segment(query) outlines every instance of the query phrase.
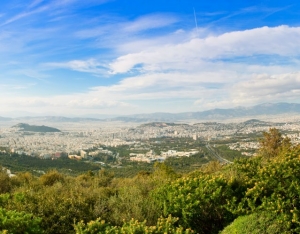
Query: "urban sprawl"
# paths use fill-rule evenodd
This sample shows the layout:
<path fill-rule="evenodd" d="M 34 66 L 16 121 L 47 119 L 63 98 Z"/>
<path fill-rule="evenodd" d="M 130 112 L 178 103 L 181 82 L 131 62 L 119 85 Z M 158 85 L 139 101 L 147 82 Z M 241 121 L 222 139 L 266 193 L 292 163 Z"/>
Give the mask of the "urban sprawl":
<path fill-rule="evenodd" d="M 299 121 L 289 122 L 266 122 L 255 120 L 250 120 L 239 123 L 229 123 L 207 122 L 190 124 L 157 122 L 142 124 L 133 123 L 131 124 L 118 122 L 100 123 L 63 123 L 55 124 L 60 128 L 61 132 L 50 133 L 48 132 L 26 132 L 8 125 L 0 127 L 0 146 L 3 152 L 10 153 L 24 154 L 30 156 L 39 157 L 45 159 L 54 158 L 59 158 L 64 153 L 71 159 L 81 159 L 94 156 L 100 153 L 110 155 L 114 153 L 104 147 L 115 147 L 127 145 L 134 149 L 143 145 L 145 141 L 150 139 L 173 138 L 188 138 L 209 143 L 218 140 L 223 140 L 228 141 L 238 135 L 249 135 L 266 131 L 271 127 L 275 127 L 292 139 L 294 143 L 300 143 L 299 126 Z M 188 157 L 197 153 L 199 149 L 190 149 L 186 151 L 179 151 L 169 148 L 167 151 L 155 152 L 149 146 L 147 152 L 142 153 L 132 152 L 128 154 L 128 159 L 132 161 L 152 162 L 153 161 L 163 161 L 169 157 Z M 252 156 L 254 151 L 259 146 L 258 139 L 249 137 L 240 141 L 225 143 L 232 150 L 236 150 L 247 156 Z"/>

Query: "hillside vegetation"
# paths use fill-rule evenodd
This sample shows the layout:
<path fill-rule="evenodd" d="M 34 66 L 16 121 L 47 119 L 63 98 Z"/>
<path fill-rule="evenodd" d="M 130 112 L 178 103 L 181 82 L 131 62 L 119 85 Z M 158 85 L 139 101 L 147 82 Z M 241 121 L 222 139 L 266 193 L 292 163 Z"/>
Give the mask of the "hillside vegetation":
<path fill-rule="evenodd" d="M 140 171 L 134 178 L 115 178 L 113 174 L 104 170 L 94 173 L 90 171 L 76 177 L 71 177 L 54 170 L 48 172 L 40 177 L 36 177 L 29 173 L 21 173 L 10 179 L 3 170 L 0 173 L 0 230 L 4 233 L 78 233 L 82 234 L 103 233 L 175 233 L 226 234 L 239 233 L 243 234 L 252 233 L 300 233 L 300 146 L 293 146 L 288 139 L 283 137 L 277 129 L 270 129 L 269 133 L 265 132 L 260 142 L 261 147 L 258 152 L 258 156 L 247 159 L 240 159 L 229 165 L 223 165 L 214 161 L 207 164 L 200 169 L 188 174 L 178 174 L 170 167 L 164 164 L 155 163 L 153 172 Z"/>
<path fill-rule="evenodd" d="M 50 132 L 62 132 L 59 129 L 55 128 L 42 125 L 43 126 L 31 125 L 23 123 L 19 123 L 21 124 L 14 125 L 13 128 L 17 128 L 21 131 L 34 132 L 39 132 L 43 133 Z"/>

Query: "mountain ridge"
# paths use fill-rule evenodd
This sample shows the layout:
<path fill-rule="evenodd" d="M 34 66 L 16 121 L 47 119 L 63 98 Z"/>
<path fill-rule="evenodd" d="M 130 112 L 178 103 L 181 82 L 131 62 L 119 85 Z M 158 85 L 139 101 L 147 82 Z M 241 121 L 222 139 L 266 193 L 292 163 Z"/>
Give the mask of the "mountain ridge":
<path fill-rule="evenodd" d="M 186 112 L 177 113 L 159 112 L 142 114 L 122 115 L 117 117 L 100 119 L 100 118 L 73 117 L 55 116 L 44 116 L 34 117 L 28 116 L 15 118 L 1 117 L 0 115 L 0 121 L 13 121 L 11 120 L 22 122 L 22 121 L 26 122 L 26 120 L 40 120 L 50 122 L 78 122 L 117 121 L 130 122 L 169 121 L 198 120 L 223 120 L 233 118 L 246 117 L 250 117 L 250 118 L 263 115 L 272 116 L 270 115 L 293 114 L 300 114 L 300 104 L 296 103 L 264 103 L 257 105 L 248 107 L 240 106 L 232 108 L 217 108 L 209 110 L 204 111 Z"/>
<path fill-rule="evenodd" d="M 134 118 L 138 121 L 145 121 L 149 120 L 154 121 L 172 121 L 189 120 L 193 119 L 198 120 L 209 120 L 222 119 L 222 120 L 226 119 L 242 117 L 252 117 L 264 115 L 269 115 L 292 114 L 300 114 L 300 104 L 296 103 L 265 103 L 263 104 L 257 105 L 249 107 L 238 107 L 225 109 L 217 108 L 209 110 L 196 112 L 190 112 L 174 113 L 176 114 L 170 113 L 162 113 L 164 112 L 145 114 L 129 115 L 124 117 L 124 121 L 127 118 L 134 119 Z M 122 120 L 122 117 L 118 117 L 118 120 Z"/>

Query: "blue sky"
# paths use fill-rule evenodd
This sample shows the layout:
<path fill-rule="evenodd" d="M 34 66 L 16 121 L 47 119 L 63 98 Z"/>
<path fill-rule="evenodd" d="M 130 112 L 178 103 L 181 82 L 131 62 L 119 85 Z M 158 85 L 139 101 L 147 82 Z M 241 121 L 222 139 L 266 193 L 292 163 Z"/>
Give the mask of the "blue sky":
<path fill-rule="evenodd" d="M 139 113 L 200 111 L 215 108 L 228 108 L 238 106 L 249 106 L 266 102 L 300 102 L 300 26 L 300 2 L 286 0 L 260 1 L 256 0 L 236 1 L 218 0 L 214 1 L 178 0 L 127 1 L 123 0 L 51 0 L 13 0 L 0 2 L 0 116 L 14 116 L 27 114 L 38 115 L 92 116 L 109 115 L 125 115 Z"/>

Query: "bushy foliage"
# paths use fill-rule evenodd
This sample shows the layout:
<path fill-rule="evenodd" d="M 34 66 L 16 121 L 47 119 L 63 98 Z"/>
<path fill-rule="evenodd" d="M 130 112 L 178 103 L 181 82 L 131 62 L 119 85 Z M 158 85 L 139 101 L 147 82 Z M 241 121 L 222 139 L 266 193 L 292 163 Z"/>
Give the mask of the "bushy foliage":
<path fill-rule="evenodd" d="M 148 224 L 153 224 L 157 219 L 159 217 L 160 211 L 153 198 L 149 196 L 150 189 L 154 187 L 153 183 L 150 179 L 145 181 L 144 182 L 141 178 L 137 179 L 132 180 L 123 180 L 121 185 L 117 185 L 120 187 L 117 191 L 108 201 L 108 206 L 110 211 L 110 221 L 117 225 L 121 225 L 124 220 L 129 221 L 133 217 L 138 220 L 142 220 L 146 219 Z"/>
<path fill-rule="evenodd" d="M 30 214 L 23 212 L 19 212 L 8 210 L 7 210 L 0 208 L 0 229 L 3 233 L 12 234 L 39 234 L 43 233 L 43 231 L 40 227 L 41 219 L 35 217 L 31 214 Z"/>
<path fill-rule="evenodd" d="M 296 232 L 300 232 L 300 209 L 299 211 L 300 203 L 299 199 L 300 189 L 300 161 L 299 152 L 286 153 L 285 157 L 277 157 L 271 162 L 258 169 L 255 176 L 251 180 L 251 182 L 242 201 L 237 204 L 234 211 L 238 214 L 248 214 L 262 210 L 280 215 L 282 224 L 287 226 L 292 230 Z"/>
<path fill-rule="evenodd" d="M 269 234 L 275 234 L 292 233 L 289 227 L 283 224 L 280 220 L 282 219 L 282 215 L 277 215 L 276 213 L 264 212 L 258 212 L 252 214 L 238 217 L 234 222 L 225 228 L 221 233 L 222 234 L 262 234 L 260 233 Z"/>
<path fill-rule="evenodd" d="M 78 181 L 74 178 L 69 178 L 61 174 L 57 174 L 56 172 L 50 172 L 48 176 L 47 174 L 39 179 L 32 181 L 27 185 L 19 188 L 11 195 L 5 206 L 9 209 L 21 211 L 28 211 L 42 218 L 41 226 L 45 231 L 45 233 L 73 233 L 73 222 L 81 220 L 88 221 L 96 218 L 97 216 L 103 201 L 111 194 L 111 190 L 93 184 L 98 184 L 97 178 L 94 180 L 90 179 L 91 183 L 89 187 L 81 186 L 81 180 Z M 96 206 L 99 209 L 96 211 Z"/>
<path fill-rule="evenodd" d="M 221 170 L 223 166 L 222 165 L 219 161 L 210 161 L 210 162 L 206 164 L 201 167 L 201 171 L 205 173 L 206 174 L 212 174 Z"/>
<path fill-rule="evenodd" d="M 134 218 L 139 221 L 146 220 L 148 225 L 154 225 L 161 214 L 161 211 L 154 198 L 150 196 L 151 192 L 156 188 L 178 178 L 178 175 L 168 166 L 159 162 L 154 165 L 154 172 L 151 174 L 143 172 L 144 173 L 139 173 L 135 178 L 129 179 L 115 180 L 113 185 L 117 187 L 116 193 L 108 199 L 108 207 L 111 212 L 109 217 L 110 221 L 116 225 L 121 225 L 124 220 L 128 221 Z"/>
<path fill-rule="evenodd" d="M 97 173 L 88 172 L 75 178 L 67 176 L 56 171 L 51 171 L 37 179 L 28 173 L 22 173 L 13 178 L 13 192 L 10 194 L 4 194 L 0 196 L 0 204 L 10 210 L 24 211 L 32 213 L 37 216 L 42 218 L 41 226 L 45 231 L 45 233 L 70 233 L 74 232 L 73 223 L 82 220 L 85 222 L 101 217 L 108 221 L 114 225 L 122 225 L 124 221 L 128 221 L 132 218 L 140 221 L 147 220 L 147 224 L 151 224 L 155 223 L 160 214 L 154 200 L 149 194 L 155 187 L 162 184 L 176 174 L 163 167 L 159 167 L 154 174 L 142 174 L 130 179 L 114 179 L 113 175 L 109 172 L 102 170 Z"/>
<path fill-rule="evenodd" d="M 170 234 L 189 234 L 195 232 L 190 229 L 184 229 L 183 227 L 179 227 L 175 225 L 179 218 L 174 218 L 170 216 L 166 218 L 159 218 L 155 226 L 147 226 L 146 221 L 142 222 L 132 219 L 128 222 L 126 222 L 121 226 L 112 226 L 99 218 L 95 221 L 91 221 L 85 225 L 84 222 L 80 222 L 75 225 L 75 229 L 77 234 L 95 234 L 99 233 L 116 234 Z"/>
<path fill-rule="evenodd" d="M 232 197 L 235 196 L 236 190 L 236 185 L 235 181 L 228 181 L 220 176 L 202 175 L 204 176 L 190 177 L 185 177 L 164 186 L 158 190 L 154 195 L 157 198 L 165 216 L 171 214 L 172 216 L 179 217 L 179 223 L 185 228 L 190 227 L 198 233 L 217 233 L 236 217 L 224 207 Z"/>
<path fill-rule="evenodd" d="M 268 132 L 263 132 L 263 136 L 260 140 L 259 142 L 260 142 L 259 154 L 264 157 L 268 159 L 275 157 L 284 151 L 289 149 L 291 147 L 291 143 L 290 139 L 286 137 L 284 138 L 278 129 L 274 128 L 270 128 Z"/>
<path fill-rule="evenodd" d="M 8 175 L 7 174 L 5 169 L 3 169 L 0 165 L 0 194 L 2 193 L 6 193 L 10 191 L 11 187 L 11 181 Z"/>

